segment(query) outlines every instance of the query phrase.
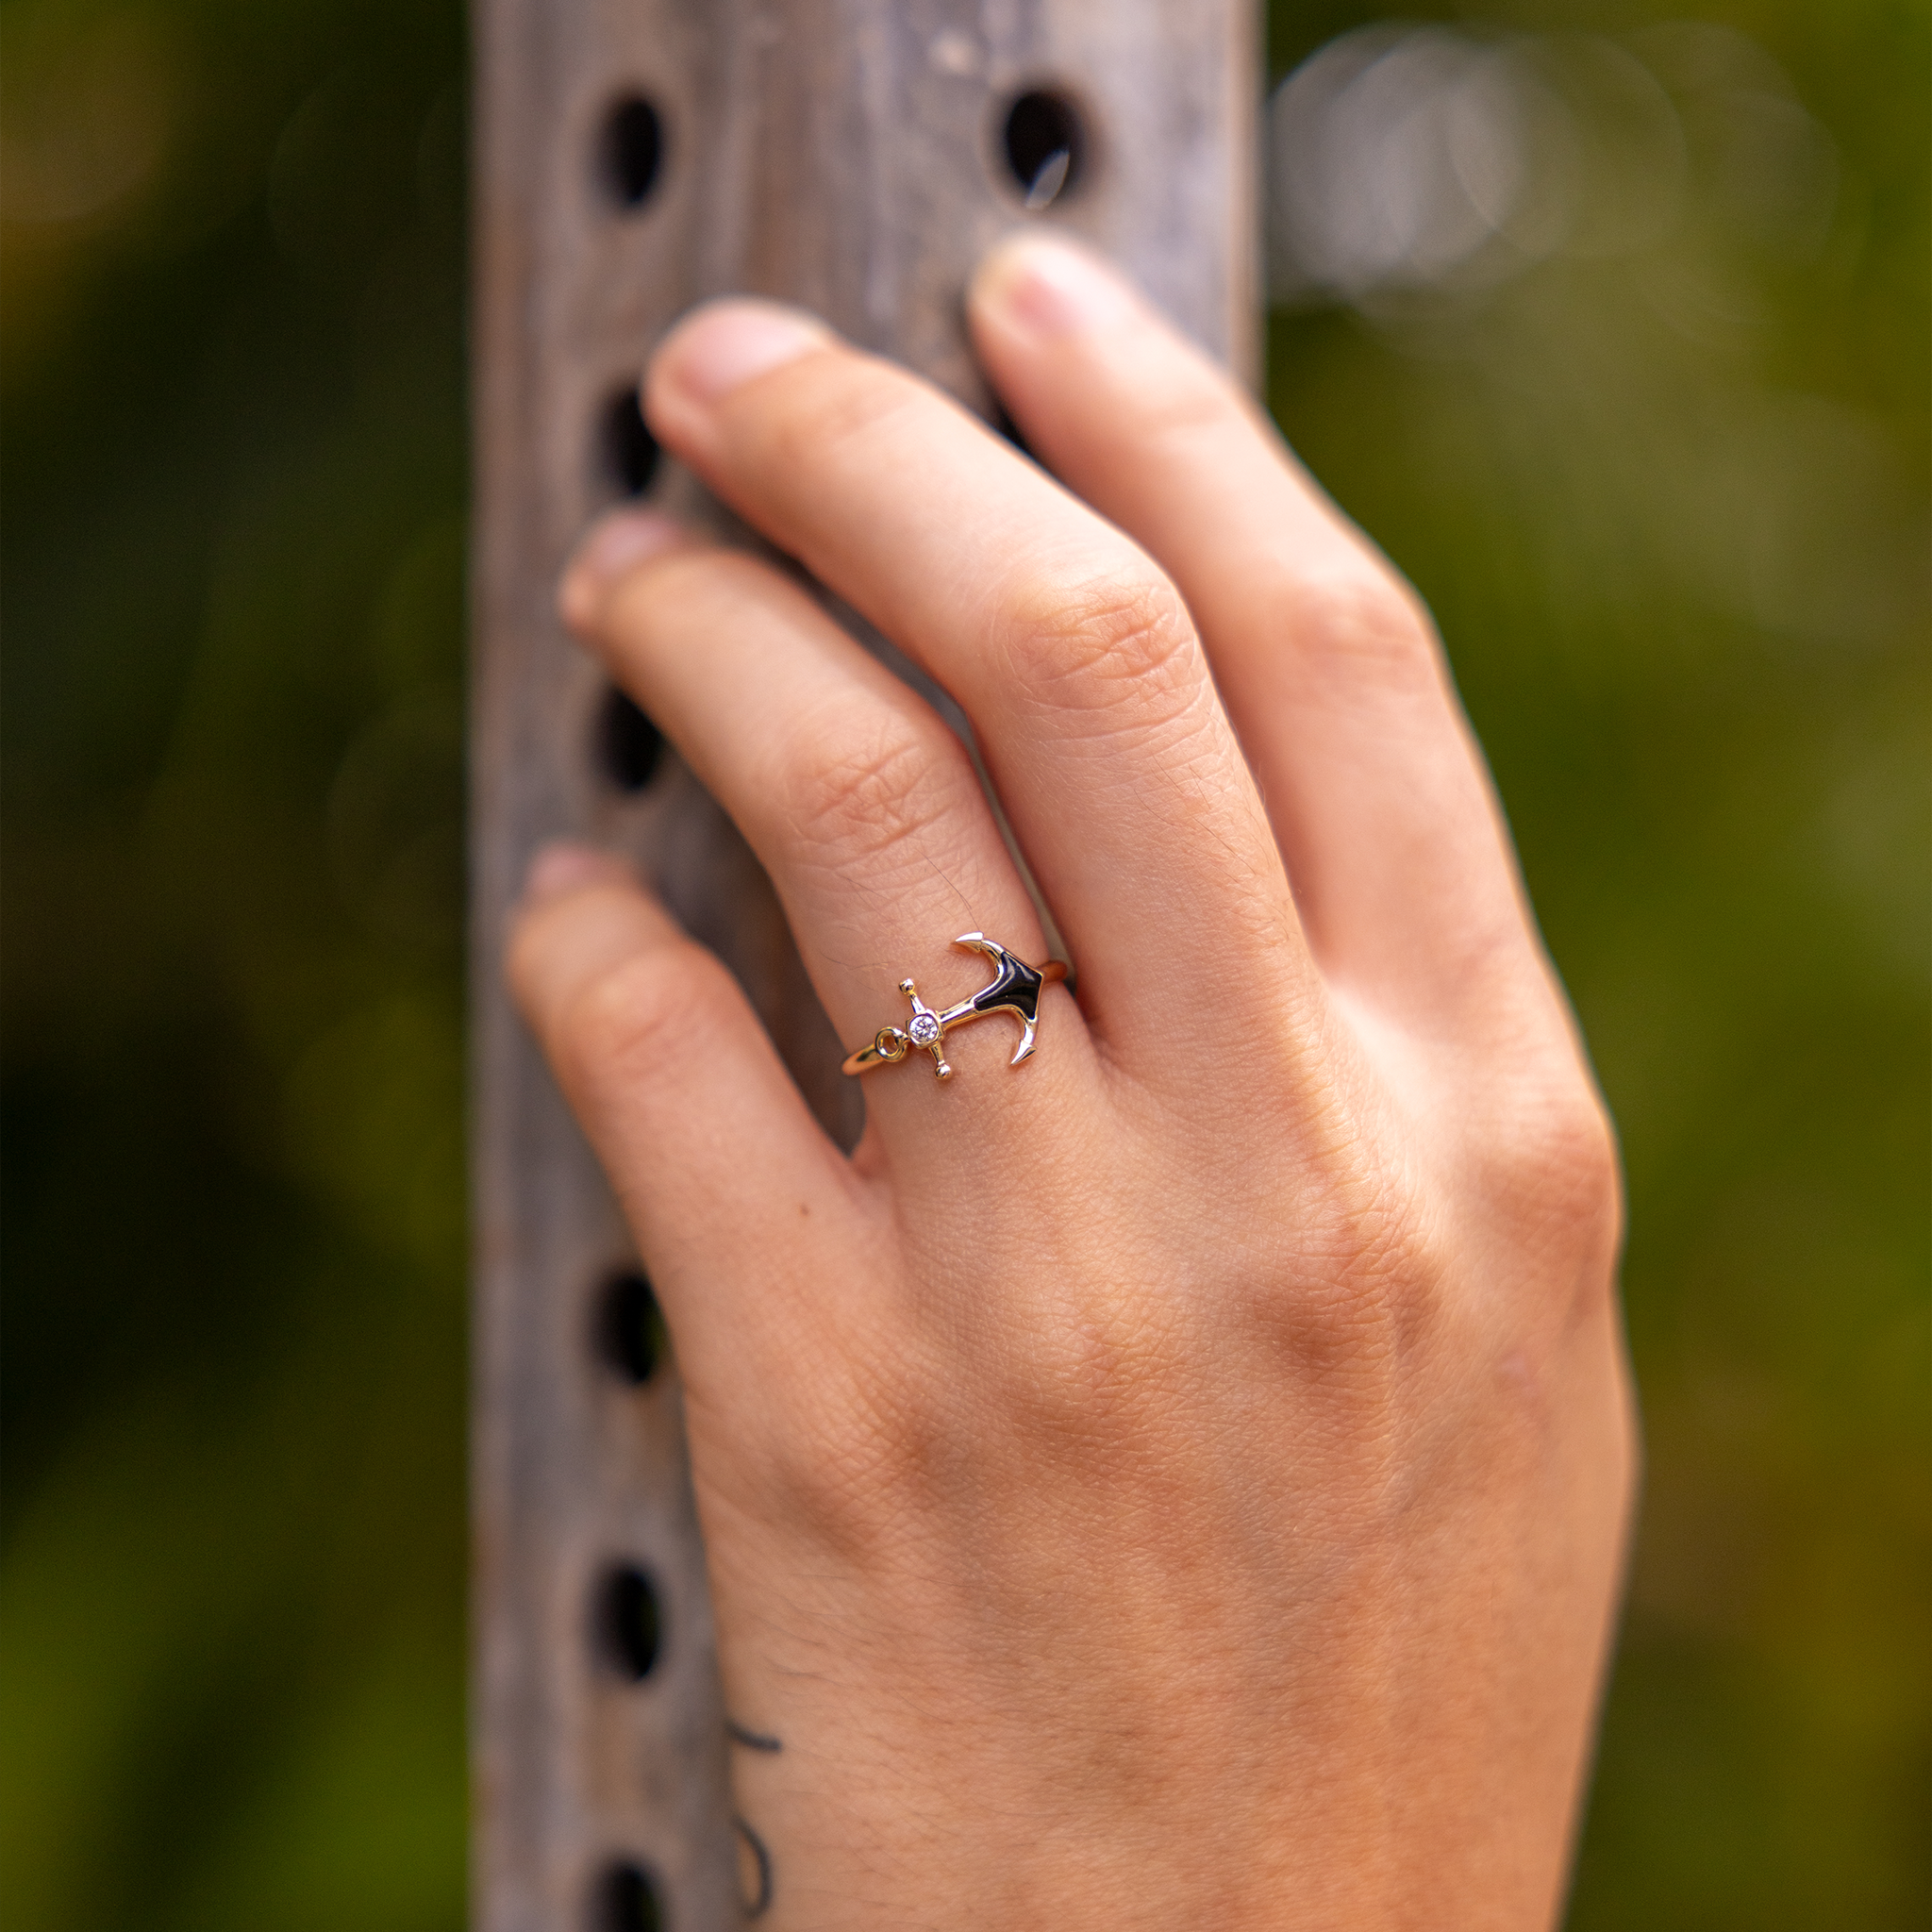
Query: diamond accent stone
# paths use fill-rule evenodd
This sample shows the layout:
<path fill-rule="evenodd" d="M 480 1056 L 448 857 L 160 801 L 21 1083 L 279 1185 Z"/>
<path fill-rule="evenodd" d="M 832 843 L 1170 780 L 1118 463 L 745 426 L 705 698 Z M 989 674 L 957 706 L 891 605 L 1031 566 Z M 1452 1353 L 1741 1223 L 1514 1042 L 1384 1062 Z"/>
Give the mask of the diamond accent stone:
<path fill-rule="evenodd" d="M 912 1018 L 908 1030 L 911 1041 L 920 1047 L 929 1047 L 939 1041 L 941 1029 L 937 1019 L 931 1013 L 919 1013 Z"/>

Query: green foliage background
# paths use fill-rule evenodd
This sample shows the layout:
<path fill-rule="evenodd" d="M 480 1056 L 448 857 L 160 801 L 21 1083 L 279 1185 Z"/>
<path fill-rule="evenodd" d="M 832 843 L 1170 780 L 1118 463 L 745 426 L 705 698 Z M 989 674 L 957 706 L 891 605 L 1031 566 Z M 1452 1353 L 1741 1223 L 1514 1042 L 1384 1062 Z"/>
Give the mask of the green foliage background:
<path fill-rule="evenodd" d="M 19 1932 L 123 1927 L 435 1932 L 463 1918 L 464 1370 L 460 898 L 464 411 L 463 20 L 451 0 L 0 0 L 4 172 L 5 1254 L 2 1879 Z M 1432 600 L 1507 803 L 1552 949 L 1573 990 L 1625 1141 L 1632 1207 L 1626 1289 L 1650 1443 L 1643 1528 L 1572 1920 L 1576 1928 L 1881 1928 L 1927 1924 L 1928 1726 L 1926 698 L 1923 520 L 1927 491 L 1927 11 L 1900 0 L 1716 0 L 1705 8 L 1768 48 L 1836 142 L 1840 175 L 1829 235 L 1797 259 L 1706 223 L 1631 258 L 1549 261 L 1457 317 L 1285 311 L 1271 326 L 1271 400 L 1298 447 Z M 1632 0 L 1510 0 L 1481 16 L 1503 26 L 1627 34 L 1668 13 Z M 1274 7 L 1274 70 L 1374 14 L 1350 4 Z M 1723 292 L 1718 325 L 1688 332 L 1655 297 L 1665 273 Z"/>

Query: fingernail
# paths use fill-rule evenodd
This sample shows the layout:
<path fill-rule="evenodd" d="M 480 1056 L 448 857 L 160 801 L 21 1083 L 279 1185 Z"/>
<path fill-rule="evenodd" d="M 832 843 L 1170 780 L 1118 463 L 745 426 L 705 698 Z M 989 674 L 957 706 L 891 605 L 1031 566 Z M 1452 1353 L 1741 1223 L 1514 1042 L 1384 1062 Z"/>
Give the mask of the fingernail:
<path fill-rule="evenodd" d="M 685 529 L 674 519 L 655 510 L 620 508 L 602 516 L 582 539 L 563 573 L 558 591 L 559 607 L 567 623 L 579 625 L 592 621 L 606 593 L 629 569 L 685 541 Z"/>
<path fill-rule="evenodd" d="M 525 905 L 539 905 L 596 882 L 622 882 L 629 877 L 627 867 L 609 855 L 575 841 L 558 841 L 546 843 L 535 854 L 525 877 L 522 898 Z"/>
<path fill-rule="evenodd" d="M 997 245 L 983 261 L 974 281 L 974 299 L 1033 335 L 1058 337 L 1108 328 L 1135 313 L 1138 299 L 1128 285 L 1105 262 L 1084 248 L 1038 233 L 1021 233 Z"/>
<path fill-rule="evenodd" d="M 658 352 L 655 373 L 700 403 L 715 403 L 744 383 L 832 341 L 830 334 L 816 319 L 804 311 L 774 303 L 737 299 L 707 305 L 675 329 Z"/>

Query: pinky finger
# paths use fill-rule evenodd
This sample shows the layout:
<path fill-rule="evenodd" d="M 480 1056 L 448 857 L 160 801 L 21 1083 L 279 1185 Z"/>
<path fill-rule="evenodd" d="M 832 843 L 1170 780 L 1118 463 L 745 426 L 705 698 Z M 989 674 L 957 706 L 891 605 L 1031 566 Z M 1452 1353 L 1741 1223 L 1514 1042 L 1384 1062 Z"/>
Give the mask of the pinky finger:
<path fill-rule="evenodd" d="M 741 991 L 716 958 L 690 940 L 622 863 L 580 846 L 554 845 L 539 856 L 510 936 L 507 970 L 513 993 L 608 1174 L 656 1283 L 689 1376 L 706 1382 L 706 1366 L 770 1339 L 808 1312 L 784 1292 L 785 1268 L 777 1263 L 828 1241 L 849 1256 L 863 1214 L 846 1163 L 814 1121 Z M 807 1294 L 812 1271 L 801 1272 L 797 1291 Z"/>

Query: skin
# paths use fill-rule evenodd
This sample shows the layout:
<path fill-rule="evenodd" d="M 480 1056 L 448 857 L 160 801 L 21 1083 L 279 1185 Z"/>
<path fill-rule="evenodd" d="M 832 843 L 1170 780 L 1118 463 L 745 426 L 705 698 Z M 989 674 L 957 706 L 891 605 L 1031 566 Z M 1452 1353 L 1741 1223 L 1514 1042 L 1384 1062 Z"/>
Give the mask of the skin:
<path fill-rule="evenodd" d="M 970 291 L 974 344 L 1040 468 L 925 385 L 792 311 L 738 301 L 701 308 L 661 345 L 647 383 L 651 427 L 717 494 L 895 641 L 958 700 L 1078 974 L 1041 996 L 1037 1057 L 1011 1069 L 1018 1027 L 996 1014 L 948 1034 L 949 1082 L 921 1055 L 866 1074 L 866 1133 L 848 1159 L 816 1127 L 735 983 L 615 860 L 569 845 L 541 855 L 509 940 L 510 980 L 625 1206 L 675 1339 L 731 1715 L 782 1749 L 733 1751 L 738 1807 L 771 1856 L 773 1928 L 1547 1927 L 1558 1914 L 1625 1541 L 1636 1443 L 1614 1281 L 1622 1212 L 1614 1141 L 1565 1001 L 1535 933 L 1493 794 L 1419 600 L 1313 485 L 1252 403 L 1095 260 L 1036 236 L 994 252 Z M 986 963 L 947 944 L 976 928 L 1038 962 L 1046 941 L 964 752 L 938 718 L 775 571 L 627 511 L 592 530 L 561 588 L 564 616 L 732 813 L 775 881 L 820 997 L 850 1044 L 908 1018 L 902 976 L 941 1007 L 986 983 Z"/>

